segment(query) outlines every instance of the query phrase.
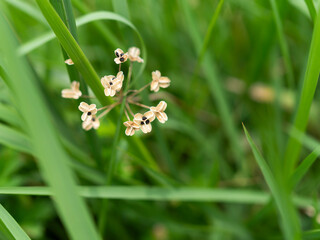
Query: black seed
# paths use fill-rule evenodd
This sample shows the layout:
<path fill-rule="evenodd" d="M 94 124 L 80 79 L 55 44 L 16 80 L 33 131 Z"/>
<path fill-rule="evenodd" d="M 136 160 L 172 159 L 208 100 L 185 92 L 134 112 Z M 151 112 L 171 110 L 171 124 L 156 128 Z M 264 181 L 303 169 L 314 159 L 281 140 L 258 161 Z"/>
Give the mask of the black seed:
<path fill-rule="evenodd" d="M 117 51 L 116 53 L 115 53 L 118 58 L 119 56 L 119 55 Z"/>
<path fill-rule="evenodd" d="M 113 85 L 113 83 L 111 82 L 108 83 L 111 85 Z"/>
<path fill-rule="evenodd" d="M 122 58 L 121 56 L 120 61 L 123 62 L 124 60 L 123 56 Z"/>
<path fill-rule="evenodd" d="M 144 125 L 144 122 L 142 120 L 140 124 L 143 125 Z"/>
<path fill-rule="evenodd" d="M 148 119 L 144 116 L 143 115 L 142 120 L 145 120 Z"/>
<path fill-rule="evenodd" d="M 90 116 L 91 114 L 91 112 L 88 112 L 87 115 Z"/>
<path fill-rule="evenodd" d="M 148 120 L 146 120 L 146 124 L 149 124 L 151 122 Z"/>

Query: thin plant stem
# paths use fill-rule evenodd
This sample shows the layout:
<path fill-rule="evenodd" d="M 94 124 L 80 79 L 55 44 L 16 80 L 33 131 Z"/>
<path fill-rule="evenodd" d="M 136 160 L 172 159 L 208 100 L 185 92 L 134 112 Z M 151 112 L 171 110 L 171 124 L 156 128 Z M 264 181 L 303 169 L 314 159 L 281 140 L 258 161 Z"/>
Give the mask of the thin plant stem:
<path fill-rule="evenodd" d="M 129 103 L 145 108 L 150 109 L 150 107 L 146 105 L 136 102 L 129 100 L 128 101 Z"/>
<path fill-rule="evenodd" d="M 134 97 L 135 96 L 141 92 L 150 85 L 151 85 L 151 82 L 147 84 L 138 90 L 134 91 L 136 92 L 131 95 L 130 94 L 130 98 Z"/>
<path fill-rule="evenodd" d="M 129 116 L 128 113 L 127 109 L 125 109 L 125 114 L 129 122 L 130 121 L 131 121 Z"/>
<path fill-rule="evenodd" d="M 130 107 L 129 103 L 127 101 L 126 103 L 126 107 L 131 115 L 134 117 L 134 114 Z"/>
<path fill-rule="evenodd" d="M 130 82 L 132 74 L 132 63 L 130 60 L 130 64 L 128 74 L 128 80 L 127 84 L 129 87 L 130 83 Z"/>
<path fill-rule="evenodd" d="M 85 95 L 82 95 L 81 98 L 94 99 L 97 97 Z"/>
<path fill-rule="evenodd" d="M 110 105 L 109 108 L 108 108 L 102 113 L 96 118 L 99 119 L 106 115 L 107 114 L 116 106 L 120 104 L 118 101 L 117 103 Z"/>

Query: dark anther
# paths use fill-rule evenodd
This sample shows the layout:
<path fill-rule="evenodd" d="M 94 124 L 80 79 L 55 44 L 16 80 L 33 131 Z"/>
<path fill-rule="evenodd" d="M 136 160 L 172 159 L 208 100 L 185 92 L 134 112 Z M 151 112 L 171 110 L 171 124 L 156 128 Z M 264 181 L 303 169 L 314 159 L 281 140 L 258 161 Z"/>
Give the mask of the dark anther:
<path fill-rule="evenodd" d="M 124 54 L 125 53 L 121 53 L 120 56 L 122 57 Z"/>
<path fill-rule="evenodd" d="M 108 83 L 111 85 L 113 85 L 113 83 L 111 82 Z"/>
<path fill-rule="evenodd" d="M 143 125 L 144 125 L 144 122 L 142 120 L 140 124 Z"/>
<path fill-rule="evenodd" d="M 148 120 L 147 119 L 146 124 L 149 124 L 151 122 Z"/>
<path fill-rule="evenodd" d="M 118 58 L 119 56 L 119 55 L 117 51 L 116 53 L 115 53 Z"/>
<path fill-rule="evenodd" d="M 148 119 L 144 116 L 142 118 L 142 120 L 146 121 L 144 120 Z"/>
<path fill-rule="evenodd" d="M 121 56 L 120 61 L 123 62 L 124 60 L 123 56 L 122 58 Z"/>
<path fill-rule="evenodd" d="M 91 114 L 91 112 L 88 112 L 87 115 L 90 116 Z"/>

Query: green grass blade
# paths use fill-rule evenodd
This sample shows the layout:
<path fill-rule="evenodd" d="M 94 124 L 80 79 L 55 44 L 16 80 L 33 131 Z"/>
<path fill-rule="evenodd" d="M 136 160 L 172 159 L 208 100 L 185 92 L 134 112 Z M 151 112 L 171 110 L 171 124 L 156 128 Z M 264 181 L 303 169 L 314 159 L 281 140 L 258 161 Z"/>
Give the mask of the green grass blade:
<path fill-rule="evenodd" d="M 209 43 L 212 37 L 213 30 L 221 11 L 223 5 L 225 1 L 226 0 L 220 0 L 210 21 L 210 23 L 205 36 L 203 43 L 198 59 L 197 65 L 201 63 L 203 59 L 209 45 Z"/>
<path fill-rule="evenodd" d="M 2 224 L 11 235 L 13 239 L 20 240 L 30 240 L 30 239 L 26 233 L 24 231 L 14 219 L 6 210 L 0 203 L 0 227 Z M 1 230 L 1 226 L 0 228 Z"/>
<path fill-rule="evenodd" d="M 292 89 L 293 89 L 294 85 L 294 76 L 293 69 L 289 52 L 289 50 L 287 42 L 286 42 L 281 19 L 278 6 L 276 1 L 274 0 L 269 0 L 271 5 L 275 23 L 277 31 L 280 44 L 280 48 L 283 56 L 285 67 L 287 71 L 288 86 Z"/>
<path fill-rule="evenodd" d="M 32 152 L 31 146 L 30 143 L 30 139 L 29 139 L 23 134 L 18 131 L 11 128 L 5 125 L 1 124 L 0 125 L 0 144 L 10 147 L 18 151 L 26 152 L 27 153 L 31 154 Z"/>
<path fill-rule="evenodd" d="M 0 102 L 0 120 L 5 122 L 15 127 L 21 127 L 22 125 L 22 120 L 18 114 L 17 113 L 15 109 L 6 104 L 4 104 Z"/>
<path fill-rule="evenodd" d="M 307 231 L 303 233 L 303 239 L 320 239 L 320 230 L 316 229 L 316 230 Z"/>
<path fill-rule="evenodd" d="M 276 181 L 267 163 L 259 151 L 245 127 L 243 124 L 244 130 L 248 141 L 253 152 L 254 156 L 267 183 L 269 187 L 277 205 L 282 219 L 282 223 L 285 236 L 287 240 L 297 239 L 301 239 L 301 236 L 298 218 L 297 217 L 292 205 L 291 200 L 287 191 L 284 187 L 280 187 Z"/>
<path fill-rule="evenodd" d="M 62 147 L 57 136 L 50 117 L 35 81 L 32 76 L 30 69 L 27 68 L 27 64 L 20 58 L 16 55 L 16 42 L 5 19 L 0 14 L 0 35 L 2 36 L 0 40 L 0 46 L 2 54 L 6 59 L 6 70 L 11 80 L 10 85 L 17 102 L 20 111 L 27 124 L 27 130 L 30 136 L 35 153 L 38 157 L 38 162 L 43 176 L 52 189 L 54 201 L 61 219 L 72 239 L 82 240 L 83 239 L 99 239 L 92 220 L 86 207 L 83 201 L 77 193 L 74 176 L 67 164 L 69 159 Z"/>
<path fill-rule="evenodd" d="M 313 0 L 305 0 L 305 2 L 307 6 L 311 17 L 314 23 L 316 20 L 316 15 L 317 15 Z"/>
<path fill-rule="evenodd" d="M 119 41 L 117 36 L 110 31 L 108 27 L 101 22 L 93 22 L 93 25 L 96 29 L 99 32 L 106 42 L 107 42 L 115 49 L 119 47 L 119 48 L 123 49 L 125 48 L 121 42 L 122 41 Z M 86 14 L 92 11 L 80 0 L 74 0 L 72 1 L 75 7 L 80 13 L 85 14 Z"/>
<path fill-rule="evenodd" d="M 294 127 L 301 132 L 305 132 L 308 121 L 311 104 L 313 99 L 318 81 L 319 74 L 320 70 L 320 14 L 318 14 L 317 17 L 313 33 L 306 71 L 303 84 L 302 92 L 299 100 L 299 104 L 297 109 L 295 118 L 294 123 Z M 289 137 L 288 144 L 286 150 L 284 162 L 285 167 L 286 171 L 286 176 L 290 176 L 298 160 L 300 154 L 301 148 L 301 143 L 292 137 Z"/>
<path fill-rule="evenodd" d="M 243 151 L 239 144 L 239 137 L 236 125 L 233 120 L 230 108 L 228 103 L 221 83 L 219 79 L 215 65 L 210 55 L 206 54 L 204 57 L 203 65 L 202 65 L 209 90 L 217 106 L 218 112 L 223 120 L 222 123 L 227 136 L 232 146 L 234 157 L 238 160 L 237 163 L 241 169 L 244 165 L 242 164 L 244 161 Z M 186 18 L 186 22 L 188 26 L 189 34 L 192 39 L 195 48 L 199 55 L 201 49 L 202 43 L 201 36 L 198 31 L 198 28 L 194 19 L 192 11 L 187 1 L 181 0 L 179 2 L 184 12 Z"/>
<path fill-rule="evenodd" d="M 77 188 L 79 193 L 82 197 L 91 198 L 113 199 L 130 200 L 167 201 L 208 202 L 219 202 L 226 203 L 249 204 L 266 204 L 270 202 L 271 195 L 267 192 L 254 190 L 232 189 L 218 189 L 206 188 L 184 187 L 178 188 L 135 186 L 106 186 L 100 187 L 86 186 L 82 186 Z M 0 195 L 24 195 L 47 196 L 52 195 L 52 190 L 47 187 L 0 187 Z M 296 206 L 301 207 L 311 206 L 313 199 L 304 197 L 293 196 L 293 200 Z"/>
<path fill-rule="evenodd" d="M 39 10 L 35 8 L 29 4 L 24 1 L 18 0 L 5 0 L 6 3 L 9 4 L 35 19 L 41 23 L 47 26 L 48 25 L 46 21 L 39 11 Z"/>
<path fill-rule="evenodd" d="M 300 165 L 296 168 L 291 177 L 289 181 L 290 188 L 292 189 L 298 184 L 308 171 L 315 161 L 316 161 L 320 154 L 320 147 L 318 147 L 303 160 L 302 161 Z"/>
<path fill-rule="evenodd" d="M 99 101 L 104 104 L 108 104 L 113 101 L 109 98 L 105 97 L 103 92 L 103 88 L 100 82 L 100 78 L 99 77 L 86 57 L 74 38 L 69 31 L 56 12 L 53 8 L 48 0 L 42 0 L 44 1 L 36 0 L 43 14 L 47 20 L 52 29 L 55 33 L 60 43 L 71 59 L 73 60 L 74 64 L 85 80 L 88 85 L 92 90 Z"/>

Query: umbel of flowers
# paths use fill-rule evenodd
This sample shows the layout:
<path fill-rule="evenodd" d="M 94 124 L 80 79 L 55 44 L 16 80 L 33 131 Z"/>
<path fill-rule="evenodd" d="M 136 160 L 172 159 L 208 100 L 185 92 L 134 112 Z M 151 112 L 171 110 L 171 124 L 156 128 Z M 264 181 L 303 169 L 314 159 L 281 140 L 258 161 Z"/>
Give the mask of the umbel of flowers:
<path fill-rule="evenodd" d="M 111 110 L 125 101 L 125 113 L 127 120 L 123 123 L 126 128 L 125 133 L 128 136 L 133 136 L 136 132 L 140 130 L 144 133 L 148 133 L 152 131 L 152 122 L 156 119 L 161 123 L 165 123 L 168 119 L 168 118 L 165 112 L 167 105 L 166 101 L 161 101 L 155 106 L 148 106 L 139 102 L 139 98 L 137 95 L 150 86 L 150 91 L 157 92 L 162 88 L 166 88 L 170 86 L 170 80 L 168 77 L 162 76 L 159 70 L 153 71 L 151 75 L 151 81 L 147 84 L 138 90 L 130 89 L 124 92 L 123 87 L 125 81 L 125 77 L 123 71 L 121 71 L 121 64 L 129 60 L 130 63 L 126 85 L 129 86 L 132 70 L 132 63 L 134 62 L 143 63 L 144 61 L 140 56 L 140 49 L 136 47 L 130 47 L 127 53 L 118 48 L 114 51 L 115 55 L 114 62 L 119 65 L 119 72 L 115 75 L 102 76 L 101 83 L 104 89 L 104 93 L 106 97 L 114 97 L 115 101 L 114 103 L 100 108 L 97 108 L 95 104 L 89 104 L 85 102 L 80 102 L 79 109 L 82 113 L 81 117 L 82 123 L 82 128 L 87 131 L 91 129 L 98 129 L 100 125 L 100 119 L 108 114 Z M 92 98 L 81 94 L 83 93 L 79 90 L 80 86 L 80 82 L 73 81 L 71 84 L 71 88 L 62 90 L 62 97 L 65 98 L 75 99 L 84 98 Z M 133 105 L 147 109 L 142 113 L 133 113 L 131 106 Z M 73 65 L 72 59 L 68 59 L 64 62 L 69 65 Z"/>

